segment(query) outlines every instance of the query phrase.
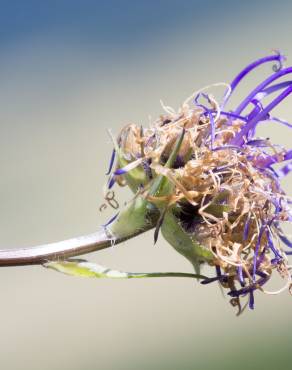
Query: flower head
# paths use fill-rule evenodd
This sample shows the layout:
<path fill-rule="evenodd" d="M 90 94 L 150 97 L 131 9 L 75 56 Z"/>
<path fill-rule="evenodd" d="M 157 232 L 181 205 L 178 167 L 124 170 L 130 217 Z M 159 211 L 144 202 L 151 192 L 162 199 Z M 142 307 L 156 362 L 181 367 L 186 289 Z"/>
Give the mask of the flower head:
<path fill-rule="evenodd" d="M 190 260 L 197 271 L 203 263 L 214 267 L 216 276 L 202 281 L 203 285 L 217 280 L 227 290 L 233 305 L 237 305 L 241 311 L 240 297 L 248 296 L 250 309 L 254 307 L 254 291 L 259 290 L 271 294 L 278 293 L 268 291 L 265 286 L 276 270 L 285 281 L 284 286 L 280 291 L 291 286 L 291 277 L 288 256 L 291 252 L 285 250 L 284 246 L 292 248 L 291 243 L 281 230 L 281 222 L 292 220 L 290 208 L 291 201 L 280 185 L 280 179 L 292 170 L 292 150 L 285 149 L 269 139 L 255 136 L 257 125 L 270 121 L 292 127 L 289 123 L 272 116 L 272 110 L 292 92 L 292 81 L 278 82 L 281 77 L 292 73 L 292 67 L 283 68 L 283 56 L 279 53 L 275 54 L 258 60 L 246 67 L 228 86 L 222 102 L 217 102 L 204 88 L 192 95 L 177 112 L 170 108 L 164 106 L 165 112 L 148 128 L 142 127 L 132 124 L 123 128 L 115 144 L 117 159 L 116 169 L 112 171 L 113 156 L 111 162 L 109 186 L 113 186 L 114 182 L 129 185 L 135 194 L 145 200 L 149 207 L 159 214 L 156 222 L 155 241 L 160 229 L 163 235 L 176 250 Z M 253 89 L 250 93 L 235 109 L 229 110 L 225 108 L 230 98 L 240 81 L 249 73 L 260 65 L 274 60 L 279 63 L 273 74 Z M 273 94 L 277 94 L 268 104 L 264 105 L 264 98 Z M 278 171 L 273 165 L 286 162 Z"/>

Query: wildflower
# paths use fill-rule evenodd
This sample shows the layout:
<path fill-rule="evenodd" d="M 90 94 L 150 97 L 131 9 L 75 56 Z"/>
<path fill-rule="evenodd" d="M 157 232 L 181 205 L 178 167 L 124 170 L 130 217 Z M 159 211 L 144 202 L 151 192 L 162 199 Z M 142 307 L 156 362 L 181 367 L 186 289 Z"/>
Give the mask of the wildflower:
<path fill-rule="evenodd" d="M 150 214 L 154 216 L 155 229 L 154 238 L 156 242 L 160 231 L 164 237 L 175 249 L 189 260 L 199 274 L 201 265 L 207 264 L 215 268 L 215 277 L 203 279 L 202 285 L 216 281 L 227 290 L 233 304 L 242 310 L 240 299 L 247 296 L 250 309 L 254 309 L 254 293 L 259 290 L 268 294 L 275 294 L 291 286 L 291 275 L 287 248 L 291 248 L 292 244 L 282 231 L 281 222 L 291 222 L 290 199 L 281 187 L 280 180 L 292 170 L 292 150 L 285 149 L 268 139 L 256 136 L 256 127 L 270 121 L 292 128 L 292 124 L 272 116 L 272 112 L 292 91 L 292 81 L 279 82 L 280 78 L 292 73 L 292 67 L 283 68 L 284 58 L 279 52 L 254 62 L 241 71 L 227 87 L 222 102 L 217 102 L 204 88 L 192 95 L 177 112 L 164 105 L 165 113 L 147 128 L 132 124 L 123 128 L 115 143 L 116 167 L 112 156 L 109 173 L 109 188 L 116 182 L 121 185 L 128 185 L 144 208 L 144 212 L 137 224 L 137 229 Z M 235 109 L 226 109 L 230 98 L 243 78 L 253 70 L 267 62 L 276 62 L 274 73 L 253 89 Z M 284 287 L 274 293 L 266 289 L 266 284 L 270 279 L 273 272 L 277 272 L 285 280 Z M 264 105 L 264 99 L 273 94 L 277 94 L 268 104 Z M 113 232 L 115 226 L 108 224 L 108 231 Z M 285 162 L 279 170 L 274 166 Z"/>

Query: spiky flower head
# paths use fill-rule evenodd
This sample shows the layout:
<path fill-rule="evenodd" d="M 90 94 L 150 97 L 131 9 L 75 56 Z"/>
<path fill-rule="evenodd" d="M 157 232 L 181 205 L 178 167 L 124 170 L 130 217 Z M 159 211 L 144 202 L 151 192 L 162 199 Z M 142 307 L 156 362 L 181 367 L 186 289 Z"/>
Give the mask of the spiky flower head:
<path fill-rule="evenodd" d="M 291 248 L 291 243 L 281 230 L 281 222 L 291 221 L 290 200 L 281 187 L 280 180 L 292 170 L 292 151 L 275 144 L 271 139 L 256 137 L 256 129 L 258 125 L 270 121 L 292 128 L 290 124 L 271 115 L 272 110 L 292 92 L 292 81 L 278 82 L 279 78 L 292 72 L 292 67 L 283 68 L 283 57 L 280 52 L 256 61 L 245 68 L 227 87 L 222 101 L 218 102 L 204 89 L 197 92 L 184 102 L 177 112 L 169 107 L 164 106 L 165 113 L 147 128 L 132 124 L 123 128 L 115 144 L 117 159 L 116 169 L 112 171 L 114 156 L 111 161 L 109 188 L 116 182 L 129 186 L 135 194 L 147 203 L 147 207 L 157 213 L 155 236 L 156 241 L 160 230 L 167 241 L 193 264 L 197 272 L 203 263 L 215 267 L 215 277 L 201 281 L 204 285 L 217 280 L 227 290 L 233 305 L 237 305 L 241 311 L 240 297 L 248 296 L 250 309 L 254 307 L 254 291 L 259 290 L 271 294 L 278 293 L 268 291 L 265 286 L 276 270 L 284 280 L 284 286 L 278 292 L 291 287 L 291 274 L 287 256 L 292 252 L 286 251 L 284 245 Z M 262 64 L 275 61 L 277 65 L 273 74 L 253 89 L 247 97 L 233 111 L 225 108 L 231 95 L 239 83 L 248 73 Z M 278 94 L 264 107 L 264 98 L 272 94 Z M 286 161 L 282 168 L 276 170 L 273 165 Z"/>

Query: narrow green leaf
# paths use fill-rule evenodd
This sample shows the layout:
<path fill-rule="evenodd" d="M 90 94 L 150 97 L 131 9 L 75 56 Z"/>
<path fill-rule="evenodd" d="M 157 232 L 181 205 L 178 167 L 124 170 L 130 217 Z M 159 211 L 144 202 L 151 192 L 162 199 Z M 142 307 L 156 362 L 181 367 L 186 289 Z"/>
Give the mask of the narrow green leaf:
<path fill-rule="evenodd" d="M 84 260 L 70 260 L 66 261 L 55 261 L 49 262 L 44 264 L 44 267 L 49 268 L 62 273 L 73 276 L 85 277 L 121 279 L 140 278 L 163 277 L 182 277 L 200 279 L 207 279 L 207 277 L 203 275 L 190 273 L 170 272 L 163 272 L 141 273 L 124 272 L 117 270 L 113 270 L 103 266 L 93 263 L 88 262 Z"/>
<path fill-rule="evenodd" d="M 164 175 L 159 175 L 154 181 L 150 189 L 149 194 L 158 196 L 159 195 L 166 195 L 172 192 L 173 188 L 173 186 L 169 181 Z M 182 144 L 184 137 L 185 133 L 185 129 L 183 129 L 181 134 L 180 135 L 177 139 L 173 150 L 164 166 L 164 167 L 168 168 L 172 167 L 176 159 Z"/>

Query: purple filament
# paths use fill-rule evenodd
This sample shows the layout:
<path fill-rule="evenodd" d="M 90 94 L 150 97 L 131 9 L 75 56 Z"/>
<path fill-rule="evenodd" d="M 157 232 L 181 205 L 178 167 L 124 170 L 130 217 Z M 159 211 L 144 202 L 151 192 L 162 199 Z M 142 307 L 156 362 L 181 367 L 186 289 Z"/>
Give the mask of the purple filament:
<path fill-rule="evenodd" d="M 243 237 L 244 241 L 246 241 L 248 237 L 249 230 L 250 224 L 250 213 L 247 217 L 245 224 L 243 233 Z"/>
<path fill-rule="evenodd" d="M 256 245 L 254 254 L 253 269 L 253 280 L 255 283 L 255 278 L 257 270 L 258 265 L 257 261 L 259 252 L 260 245 L 263 234 L 266 230 L 266 226 L 264 225 L 262 226 L 261 227 L 260 231 Z"/>

